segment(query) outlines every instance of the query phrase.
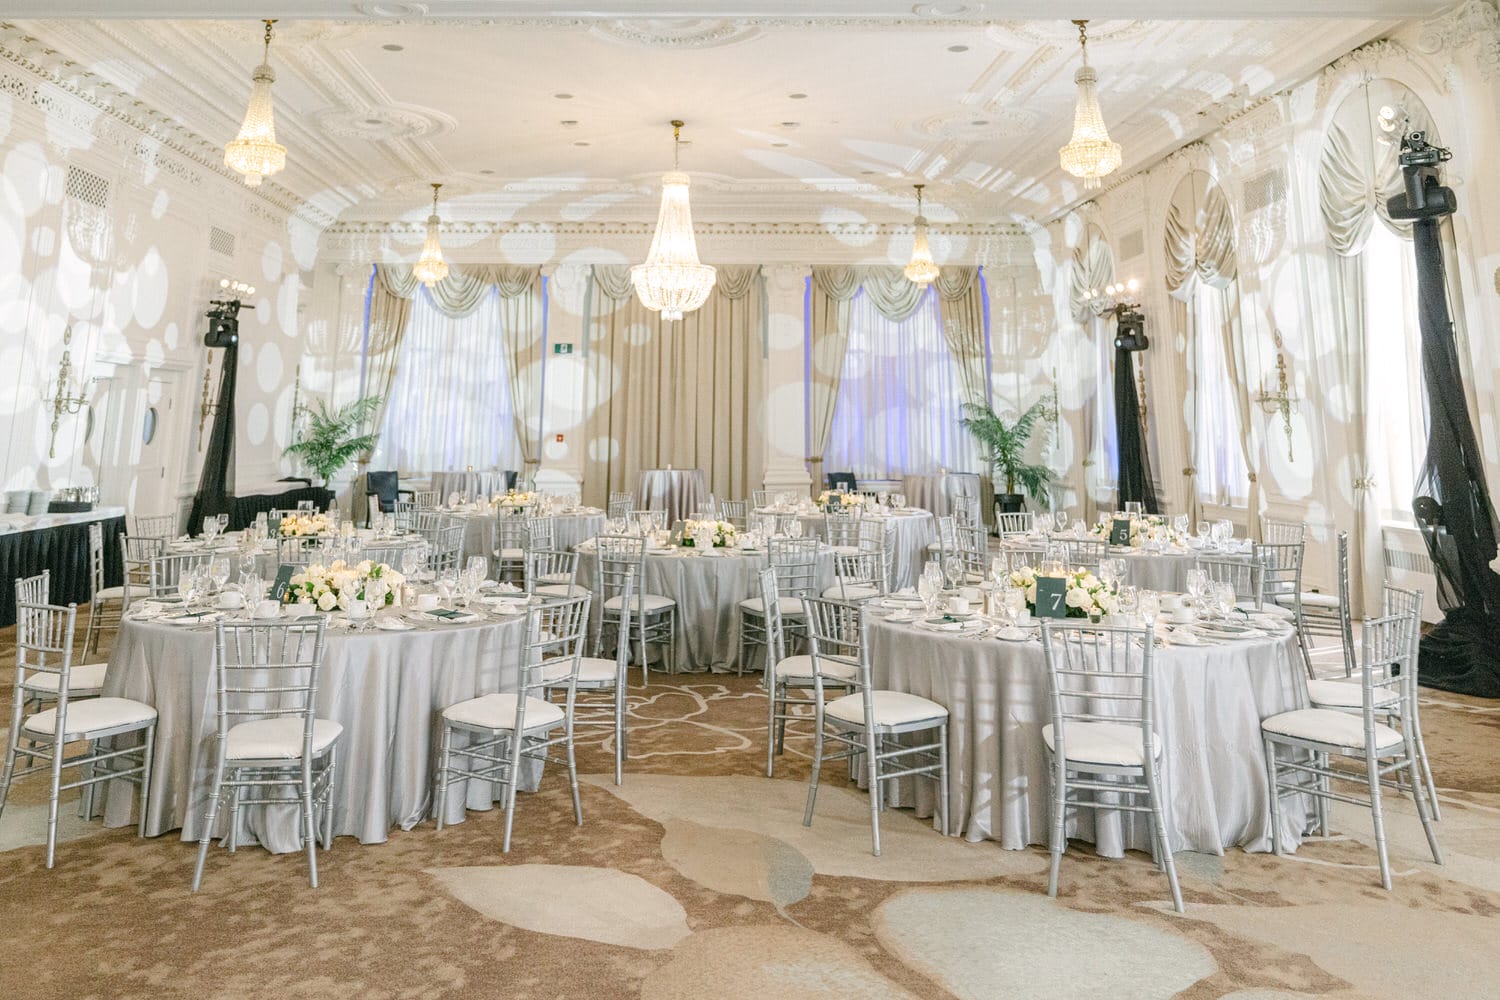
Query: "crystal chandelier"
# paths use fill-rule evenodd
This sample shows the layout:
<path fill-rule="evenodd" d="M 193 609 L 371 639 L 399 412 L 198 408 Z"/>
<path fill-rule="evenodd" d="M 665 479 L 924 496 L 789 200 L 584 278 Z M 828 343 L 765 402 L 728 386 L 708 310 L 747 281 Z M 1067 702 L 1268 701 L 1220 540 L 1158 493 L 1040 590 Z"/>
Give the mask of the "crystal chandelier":
<path fill-rule="evenodd" d="M 246 114 L 236 138 L 225 146 L 224 164 L 243 175 L 247 186 L 258 187 L 264 177 L 281 171 L 286 166 L 286 148 L 276 142 L 272 90 L 275 75 L 268 62 L 274 19 L 265 19 L 265 51 L 262 62 L 252 73 L 253 85 Z"/>
<path fill-rule="evenodd" d="M 1060 164 L 1069 174 L 1083 179 L 1084 189 L 1099 188 L 1102 179 L 1121 165 L 1121 149 L 1118 143 L 1111 141 L 1099 107 L 1096 72 L 1087 62 L 1086 20 L 1073 20 L 1078 27 L 1083 63 L 1074 76 L 1078 91 L 1072 139 L 1060 150 Z"/>
<path fill-rule="evenodd" d="M 716 282 L 715 267 L 701 264 L 697 252 L 689 199 L 689 176 L 677 170 L 682 120 L 673 120 L 674 138 L 674 169 L 662 177 L 662 199 L 655 233 L 646 262 L 631 268 L 631 281 L 642 304 L 648 309 L 660 312 L 663 319 L 670 321 L 680 320 L 684 313 L 701 308 Z"/>
<path fill-rule="evenodd" d="M 448 275 L 450 269 L 444 259 L 439 239 L 440 218 L 437 213 L 438 192 L 443 184 L 432 182 L 433 194 L 433 205 L 432 212 L 427 219 L 425 240 L 419 259 L 413 267 L 413 275 L 430 289 Z"/>
<path fill-rule="evenodd" d="M 939 267 L 935 264 L 928 242 L 927 221 L 922 212 L 922 196 L 923 184 L 915 184 L 914 188 L 917 196 L 917 213 L 914 223 L 914 240 L 911 261 L 904 267 L 904 275 L 912 282 L 925 287 L 935 281 L 939 275 Z"/>

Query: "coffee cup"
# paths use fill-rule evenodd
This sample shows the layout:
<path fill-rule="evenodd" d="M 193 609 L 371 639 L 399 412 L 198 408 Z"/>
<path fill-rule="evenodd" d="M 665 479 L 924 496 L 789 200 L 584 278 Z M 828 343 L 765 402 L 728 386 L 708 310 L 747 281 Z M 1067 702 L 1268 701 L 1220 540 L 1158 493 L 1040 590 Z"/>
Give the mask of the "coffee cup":
<path fill-rule="evenodd" d="M 218 607 L 225 609 L 238 609 L 244 606 L 244 597 L 240 592 L 226 590 L 219 593 L 217 601 Z"/>
<path fill-rule="evenodd" d="M 1160 597 L 1160 608 L 1162 612 L 1169 613 L 1175 612 L 1183 608 L 1183 599 L 1181 594 L 1163 593 Z"/>
<path fill-rule="evenodd" d="M 345 612 L 347 618 L 354 620 L 362 620 L 368 617 L 369 613 L 367 605 L 362 601 L 356 599 Z"/>
<path fill-rule="evenodd" d="M 970 613 L 970 608 L 969 601 L 961 596 L 956 596 L 949 599 L 947 607 L 948 612 L 953 615 L 966 615 Z"/>
<path fill-rule="evenodd" d="M 416 608 L 420 611 L 432 611 L 438 609 L 439 601 L 438 595 L 430 593 L 416 595 Z"/>
<path fill-rule="evenodd" d="M 981 599 L 981 593 L 980 588 L 972 586 L 964 586 L 960 588 L 959 593 L 963 600 L 967 601 L 971 604 L 976 603 Z"/>
<path fill-rule="evenodd" d="M 267 599 L 261 601 L 256 605 L 255 612 L 255 617 L 259 619 L 273 619 L 279 617 L 280 607 L 278 601 Z"/>
<path fill-rule="evenodd" d="M 1170 613 L 1171 622 L 1178 624 L 1190 624 L 1195 620 L 1196 616 L 1192 608 L 1180 607 Z"/>

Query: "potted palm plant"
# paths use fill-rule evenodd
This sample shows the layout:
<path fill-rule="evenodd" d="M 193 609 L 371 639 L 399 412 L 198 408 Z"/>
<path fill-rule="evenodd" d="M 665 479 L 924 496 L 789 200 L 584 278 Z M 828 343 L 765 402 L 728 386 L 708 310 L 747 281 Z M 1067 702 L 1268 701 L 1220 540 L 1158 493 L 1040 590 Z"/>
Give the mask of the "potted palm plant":
<path fill-rule="evenodd" d="M 306 426 L 296 442 L 285 449 L 284 455 L 300 458 L 310 470 L 323 479 L 325 488 L 330 488 L 332 480 L 359 455 L 373 450 L 379 434 L 362 433 L 364 425 L 377 411 L 381 401 L 378 396 L 367 396 L 355 400 L 332 412 L 322 400 L 317 400 L 316 409 L 301 406 L 297 417 L 306 416 Z"/>
<path fill-rule="evenodd" d="M 1053 474 L 1047 466 L 1026 462 L 1025 451 L 1038 421 L 1051 411 L 1050 397 L 1039 400 L 1012 422 L 1008 422 L 988 405 L 968 403 L 963 404 L 964 415 L 960 422 L 977 440 L 997 486 L 1003 481 L 1005 489 L 1003 493 L 996 490 L 995 503 L 1001 513 L 1025 510 L 1025 501 L 1027 493 L 1040 505 L 1046 504 Z M 1018 485 L 1026 492 L 1017 492 Z"/>

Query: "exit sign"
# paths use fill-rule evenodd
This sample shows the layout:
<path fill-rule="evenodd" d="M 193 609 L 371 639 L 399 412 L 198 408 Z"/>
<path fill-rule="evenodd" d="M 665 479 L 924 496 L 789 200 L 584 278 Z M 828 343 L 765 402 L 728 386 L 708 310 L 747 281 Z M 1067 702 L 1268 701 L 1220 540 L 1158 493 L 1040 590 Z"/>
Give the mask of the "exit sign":
<path fill-rule="evenodd" d="M 573 343 L 557 343 L 553 345 L 554 354 L 561 355 L 570 355 L 573 351 Z"/>

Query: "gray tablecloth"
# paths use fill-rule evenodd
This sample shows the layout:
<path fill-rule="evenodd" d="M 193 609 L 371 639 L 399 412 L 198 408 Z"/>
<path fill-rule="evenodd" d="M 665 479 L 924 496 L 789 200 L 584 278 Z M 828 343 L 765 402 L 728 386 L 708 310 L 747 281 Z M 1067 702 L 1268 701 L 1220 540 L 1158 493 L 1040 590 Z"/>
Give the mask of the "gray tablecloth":
<path fill-rule="evenodd" d="M 949 708 L 950 815 L 969 841 L 997 840 L 1006 849 L 1048 842 L 1048 773 L 1041 729 L 1049 720 L 1048 685 L 1042 648 L 1038 641 L 1015 643 L 940 634 L 872 619 L 869 638 L 875 687 L 918 694 Z M 1260 729 L 1260 719 L 1307 704 L 1294 636 L 1203 647 L 1176 647 L 1157 651 L 1157 722 L 1165 749 L 1163 768 L 1172 849 L 1217 853 L 1234 844 L 1252 852 L 1271 849 L 1269 793 Z M 1091 810 L 1076 810 L 1067 835 L 1096 843 L 1099 853 L 1117 857 L 1123 848 L 1151 850 L 1145 821 L 1137 815 L 1101 814 L 1097 826 Z M 897 795 L 923 815 L 933 814 L 935 791 L 932 783 L 905 781 Z M 1282 835 L 1287 844 L 1298 844 L 1308 816 L 1302 799 L 1284 801 Z"/>
<path fill-rule="evenodd" d="M 677 671 L 733 671 L 737 668 L 740 633 L 739 602 L 759 595 L 758 572 L 768 564 L 766 554 L 744 554 L 715 550 L 700 555 L 695 548 L 649 552 L 646 561 L 646 592 L 674 599 L 678 605 L 677 637 L 675 663 Z M 597 558 L 590 546 L 580 559 L 578 581 L 593 590 L 597 580 Z M 818 592 L 834 584 L 833 554 L 825 551 L 820 558 Z"/>
<path fill-rule="evenodd" d="M 636 510 L 655 509 L 667 511 L 668 522 L 686 518 L 706 502 L 708 495 L 704 473 L 699 469 L 656 469 L 641 471 L 636 494 Z"/>
<path fill-rule="evenodd" d="M 936 540 L 934 517 L 929 511 L 921 509 L 907 509 L 890 513 L 882 518 L 885 530 L 888 577 L 887 584 L 892 591 L 915 586 L 926 562 L 927 546 Z M 805 536 L 823 538 L 825 521 L 822 514 L 813 513 L 800 516 Z M 755 513 L 775 513 L 766 508 Z"/>
<path fill-rule="evenodd" d="M 506 492 L 506 473 L 502 471 L 478 471 L 451 470 L 431 473 L 430 489 L 438 493 L 440 502 L 446 503 L 451 493 L 461 493 L 471 498 L 486 497 Z"/>
<path fill-rule="evenodd" d="M 516 689 L 523 617 L 506 620 L 395 632 L 328 631 L 317 696 L 317 716 L 339 722 L 345 729 L 338 748 L 338 775 L 332 798 L 334 835 L 352 835 L 364 843 L 383 843 L 392 824 L 407 830 L 429 818 L 441 709 L 484 693 Z M 146 827 L 152 837 L 180 827 L 183 841 L 199 839 L 211 788 L 216 707 L 213 630 L 128 621 L 121 626 L 106 675 L 104 695 L 140 700 L 157 708 L 159 717 Z M 292 806 L 242 809 L 241 840 L 259 841 L 276 853 L 297 850 L 297 816 Z M 108 826 L 129 825 L 133 786 L 122 786 L 107 798 L 105 821 Z M 468 782 L 467 808 L 484 809 L 491 805 L 493 785 Z M 462 795 L 451 795 L 446 823 L 463 821 L 465 804 Z M 221 810 L 220 834 L 227 829 L 227 813 Z"/>
<path fill-rule="evenodd" d="M 572 514 L 560 514 L 553 517 L 554 543 L 560 550 L 573 550 L 582 542 L 596 537 L 603 532 L 606 517 L 603 512 L 595 509 Z M 464 557 L 482 555 L 492 558 L 493 554 L 490 548 L 490 537 L 498 514 L 471 513 L 462 515 L 466 521 L 464 544 Z"/>
<path fill-rule="evenodd" d="M 987 523 L 992 522 L 993 516 L 983 483 L 979 474 L 951 472 L 944 474 L 905 475 L 901 486 L 908 505 L 923 508 L 940 517 L 952 514 L 951 498 L 958 496 L 972 496 L 980 499 L 980 511 L 982 519 Z"/>
<path fill-rule="evenodd" d="M 1126 566 L 1126 582 L 1140 588 L 1162 592 L 1185 593 L 1187 572 L 1194 568 L 1199 553 L 1191 549 L 1173 549 L 1157 552 L 1148 551 L 1143 548 L 1124 549 L 1106 547 L 1104 557 L 1124 559 Z M 1041 546 L 1049 544 L 1039 538 L 1022 538 L 1001 544 L 1015 546 Z M 1203 553 L 1217 559 L 1250 559 L 1249 553 Z M 1059 542 L 1067 539 L 1063 536 L 1059 536 Z"/>
<path fill-rule="evenodd" d="M 403 551 L 423 540 L 420 535 L 413 534 L 379 537 L 362 530 L 359 536 L 362 546 L 359 558 L 385 562 L 400 570 Z M 226 541 L 216 542 L 211 548 L 194 543 L 168 545 L 168 551 L 174 554 L 192 553 L 225 558 L 230 562 L 231 580 L 238 581 L 241 570 L 239 549 L 234 540 L 238 536 L 230 534 Z M 255 572 L 263 580 L 273 580 L 280 564 L 279 546 L 264 542 L 255 555 Z"/>

